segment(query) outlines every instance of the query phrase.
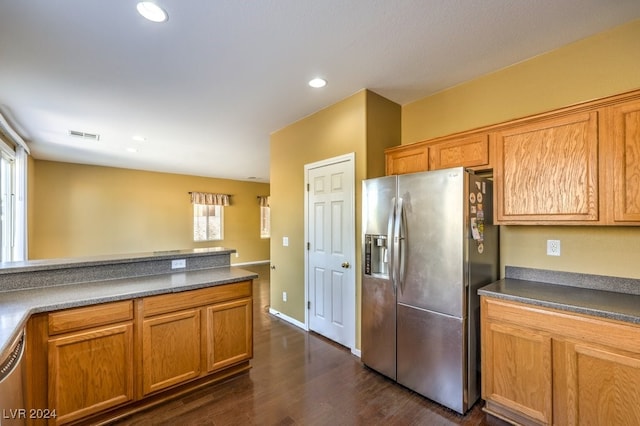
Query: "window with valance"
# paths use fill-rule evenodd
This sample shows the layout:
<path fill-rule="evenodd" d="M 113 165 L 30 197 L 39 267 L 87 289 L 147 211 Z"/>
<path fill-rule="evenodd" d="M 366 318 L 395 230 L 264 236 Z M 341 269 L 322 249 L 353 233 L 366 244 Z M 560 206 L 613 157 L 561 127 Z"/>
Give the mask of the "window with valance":
<path fill-rule="evenodd" d="M 190 192 L 190 198 L 193 205 L 194 231 L 194 241 L 210 241 L 221 240 L 225 237 L 223 231 L 224 225 L 223 218 L 224 206 L 230 206 L 230 195 L 226 194 L 198 192 Z"/>

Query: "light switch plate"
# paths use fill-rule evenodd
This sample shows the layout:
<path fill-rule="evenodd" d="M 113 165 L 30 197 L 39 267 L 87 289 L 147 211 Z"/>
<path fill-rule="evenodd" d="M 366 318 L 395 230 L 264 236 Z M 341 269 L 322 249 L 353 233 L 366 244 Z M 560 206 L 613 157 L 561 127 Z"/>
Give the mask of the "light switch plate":
<path fill-rule="evenodd" d="M 285 246 L 285 247 L 289 245 L 289 241 L 288 237 L 283 237 L 282 242 L 283 246 Z"/>

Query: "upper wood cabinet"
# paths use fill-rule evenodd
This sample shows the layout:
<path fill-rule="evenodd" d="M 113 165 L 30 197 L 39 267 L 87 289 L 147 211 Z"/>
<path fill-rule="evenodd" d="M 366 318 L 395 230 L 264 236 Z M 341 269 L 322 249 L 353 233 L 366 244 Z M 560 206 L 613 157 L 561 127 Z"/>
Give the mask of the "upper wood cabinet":
<path fill-rule="evenodd" d="M 610 167 L 613 178 L 613 193 L 614 197 L 613 204 L 613 222 L 620 222 L 631 221 L 640 222 L 640 99 L 611 107 L 612 117 L 613 163 Z"/>
<path fill-rule="evenodd" d="M 472 170 L 493 172 L 495 223 L 499 225 L 640 225 L 640 90 L 629 92 L 523 118 L 417 143 L 385 149 L 386 174 L 391 175 L 461 166 Z"/>
<path fill-rule="evenodd" d="M 598 110 L 545 119 L 500 130 L 495 133 L 497 159 L 494 170 L 497 222 L 504 224 L 508 223 L 585 222 L 599 222 L 599 155 Z"/>
<path fill-rule="evenodd" d="M 429 158 L 429 154 L 428 147 L 422 144 L 416 144 L 414 145 L 406 145 L 392 148 L 385 150 L 385 161 L 386 175 L 394 175 L 418 172 L 428 170 Z"/>
<path fill-rule="evenodd" d="M 486 169 L 490 168 L 490 160 L 489 137 L 487 133 L 481 134 L 429 145 L 429 170 L 434 170 L 461 166 L 471 169 Z"/>
<path fill-rule="evenodd" d="M 455 167 L 463 167 L 475 170 L 486 170 L 491 168 L 491 153 L 489 135 L 484 132 L 477 134 L 468 134 L 436 139 L 423 142 L 395 147 L 385 150 L 386 175 L 393 175 Z"/>

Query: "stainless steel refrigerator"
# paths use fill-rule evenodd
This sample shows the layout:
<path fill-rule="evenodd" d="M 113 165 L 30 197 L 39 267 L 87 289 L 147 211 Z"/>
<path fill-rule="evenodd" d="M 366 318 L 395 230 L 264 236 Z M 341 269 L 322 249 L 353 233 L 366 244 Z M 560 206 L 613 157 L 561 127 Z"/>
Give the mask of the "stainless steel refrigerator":
<path fill-rule="evenodd" d="M 362 316 L 361 357 L 364 364 L 424 396 L 462 414 L 470 408 L 480 396 L 479 327 L 479 305 L 478 288 L 498 279 L 498 227 L 492 224 L 492 182 L 460 168 L 441 170 L 363 180 Z"/>

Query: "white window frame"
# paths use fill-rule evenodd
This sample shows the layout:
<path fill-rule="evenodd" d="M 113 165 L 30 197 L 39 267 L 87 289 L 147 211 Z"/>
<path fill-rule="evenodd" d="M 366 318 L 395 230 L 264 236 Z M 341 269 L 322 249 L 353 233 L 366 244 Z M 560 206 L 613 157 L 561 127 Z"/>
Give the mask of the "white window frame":
<path fill-rule="evenodd" d="M 13 249 L 15 245 L 15 185 L 16 181 L 15 170 L 15 156 L 3 149 L 0 154 L 0 232 L 1 258 L 2 262 L 8 262 L 14 260 L 14 256 Z"/>
<path fill-rule="evenodd" d="M 224 206 L 218 205 L 211 205 L 199 204 L 193 203 L 193 238 L 194 242 L 215 241 L 220 241 L 224 239 Z M 214 219 L 219 221 L 219 232 L 215 235 L 210 235 L 210 230 L 209 221 Z M 205 218 L 206 225 L 204 228 L 204 238 L 197 238 L 200 233 L 197 227 L 203 225 L 198 223 L 198 218 Z M 199 214 L 199 210 L 204 208 L 207 210 L 206 215 Z M 215 214 L 211 215 L 211 210 L 213 210 Z"/>

